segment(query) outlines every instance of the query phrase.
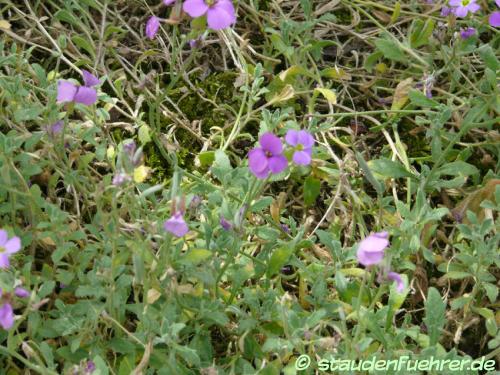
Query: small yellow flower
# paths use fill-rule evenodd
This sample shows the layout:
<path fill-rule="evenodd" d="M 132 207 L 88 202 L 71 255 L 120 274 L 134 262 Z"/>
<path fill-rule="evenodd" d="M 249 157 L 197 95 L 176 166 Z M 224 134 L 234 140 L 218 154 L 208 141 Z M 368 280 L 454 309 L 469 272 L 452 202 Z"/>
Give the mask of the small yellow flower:
<path fill-rule="evenodd" d="M 134 171 L 133 178 L 136 183 L 141 183 L 146 180 L 150 171 L 150 168 L 143 165 L 140 166 L 134 169 Z"/>

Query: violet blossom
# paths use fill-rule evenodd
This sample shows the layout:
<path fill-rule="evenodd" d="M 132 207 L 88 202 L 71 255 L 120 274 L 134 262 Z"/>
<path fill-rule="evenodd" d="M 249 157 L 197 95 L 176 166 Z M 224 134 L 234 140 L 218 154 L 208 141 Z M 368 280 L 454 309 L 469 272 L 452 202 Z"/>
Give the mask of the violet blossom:
<path fill-rule="evenodd" d="M 494 13 L 493 11 L 489 17 L 489 22 L 490 26 L 495 27 L 500 27 L 500 11 L 495 11 Z M 497 3 L 498 5 L 498 2 Z"/>
<path fill-rule="evenodd" d="M 287 159 L 282 155 L 283 149 L 281 141 L 278 137 L 271 133 L 267 132 L 262 135 L 259 140 L 261 147 L 258 147 L 251 150 L 248 155 L 250 171 L 259 179 L 265 179 L 271 173 L 276 174 L 282 172 L 287 166 Z"/>
<path fill-rule="evenodd" d="M 450 0 L 449 3 L 450 6 L 454 7 L 452 10 L 455 15 L 460 18 L 464 18 L 468 15 L 469 11 L 471 13 L 476 13 L 480 8 L 480 6 L 475 2 L 478 0 Z"/>
<path fill-rule="evenodd" d="M 159 29 L 160 25 L 160 20 L 159 18 L 155 16 L 151 16 L 148 20 L 146 24 L 146 28 L 145 31 L 146 35 L 150 40 L 154 39 Z"/>
<path fill-rule="evenodd" d="M 0 229 L 0 267 L 5 269 L 9 267 L 10 263 L 9 259 L 11 255 L 17 252 L 21 249 L 21 241 L 19 237 L 15 236 L 9 239 L 8 234 L 5 230 Z"/>
<path fill-rule="evenodd" d="M 29 291 L 21 287 L 16 287 L 14 291 L 14 294 L 18 297 L 22 298 L 26 298 L 30 296 L 30 295 Z"/>
<path fill-rule="evenodd" d="M 232 224 L 228 221 L 221 215 L 220 220 L 220 224 L 225 231 L 228 231 L 232 229 Z"/>
<path fill-rule="evenodd" d="M 357 258 L 360 263 L 365 266 L 369 266 L 379 264 L 383 260 L 384 256 L 384 252 L 385 248 L 389 245 L 388 236 L 388 232 L 381 232 L 377 233 L 371 234 L 360 242 L 357 252 Z"/>
<path fill-rule="evenodd" d="M 164 222 L 164 229 L 168 232 L 178 237 L 183 237 L 189 230 L 188 226 L 184 220 L 183 215 L 181 211 L 178 211 L 172 215 L 169 219 Z"/>
<path fill-rule="evenodd" d="M 392 271 L 387 274 L 387 278 L 390 280 L 394 281 L 396 284 L 396 289 L 398 293 L 399 293 L 403 292 L 405 287 L 401 275 L 395 272 L 392 272 Z"/>
<path fill-rule="evenodd" d="M 202 17 L 206 14 L 208 26 L 213 29 L 216 30 L 224 29 L 230 26 L 236 22 L 235 10 L 233 4 L 230 0 L 186 0 L 183 5 L 183 10 L 189 15 L 194 18 Z"/>
<path fill-rule="evenodd" d="M 465 40 L 476 34 L 476 29 L 472 27 L 467 27 L 469 28 L 463 29 L 460 32 L 460 37 L 464 40 Z"/>
<path fill-rule="evenodd" d="M 57 88 L 57 103 L 62 103 L 69 102 L 80 103 L 89 106 L 93 104 L 97 101 L 97 91 L 93 87 L 99 84 L 99 79 L 86 70 L 82 70 L 82 73 L 84 84 L 83 86 L 77 86 L 69 81 L 59 80 Z"/>
<path fill-rule="evenodd" d="M 291 129 L 286 133 L 285 139 L 288 144 L 293 147 L 295 151 L 293 155 L 293 160 L 296 164 L 301 165 L 308 165 L 311 163 L 312 149 L 314 142 L 314 138 L 311 134 L 304 130 L 299 131 Z"/>
<path fill-rule="evenodd" d="M 6 302 L 0 308 L 0 325 L 3 329 L 7 330 L 11 328 L 13 326 L 14 322 L 14 314 L 12 306 L 10 303 Z"/>

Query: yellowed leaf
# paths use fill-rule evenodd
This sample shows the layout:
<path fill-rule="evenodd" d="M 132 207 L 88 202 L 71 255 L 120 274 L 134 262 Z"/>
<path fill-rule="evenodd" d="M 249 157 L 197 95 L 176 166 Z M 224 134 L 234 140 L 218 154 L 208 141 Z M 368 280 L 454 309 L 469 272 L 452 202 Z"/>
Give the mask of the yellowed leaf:
<path fill-rule="evenodd" d="M 337 98 L 336 94 L 333 90 L 324 88 L 317 88 L 314 90 L 322 94 L 328 102 L 332 104 L 336 104 L 337 102 Z"/>
<path fill-rule="evenodd" d="M 408 94 L 413 85 L 413 78 L 410 77 L 400 82 L 396 87 L 391 108 L 393 110 L 399 110 L 405 105 L 408 100 Z"/>
<path fill-rule="evenodd" d="M 286 101 L 294 97 L 295 93 L 295 91 L 292 85 L 288 84 L 287 84 L 278 95 L 274 96 L 269 102 L 269 104 L 273 104 L 281 102 Z"/>
<path fill-rule="evenodd" d="M 148 304 L 152 304 L 160 298 L 161 294 L 158 290 L 154 289 L 149 289 L 147 293 L 147 302 Z"/>
<path fill-rule="evenodd" d="M 6 30 L 10 30 L 11 29 L 11 25 L 10 22 L 9 22 L 5 20 L 0 20 L 0 29 Z"/>

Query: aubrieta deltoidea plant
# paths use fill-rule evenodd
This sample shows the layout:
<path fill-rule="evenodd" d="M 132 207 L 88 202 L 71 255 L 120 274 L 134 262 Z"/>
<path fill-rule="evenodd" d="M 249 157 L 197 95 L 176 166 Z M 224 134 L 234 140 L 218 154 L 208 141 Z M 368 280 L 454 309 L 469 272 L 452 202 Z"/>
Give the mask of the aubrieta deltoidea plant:
<path fill-rule="evenodd" d="M 8 374 L 239 374 L 316 374 L 320 361 L 394 359 L 494 361 L 500 358 L 498 299 L 500 181 L 498 160 L 500 4 L 498 0 L 335 1 L 307 0 L 274 1 L 186 0 L 121 1 L 94 0 L 24 1 L 0 0 L 0 370 Z M 469 374 L 481 371 L 444 369 L 424 372 L 434 374 Z M 425 370 L 402 368 L 379 373 L 416 374 Z M 364 371 L 343 367 L 330 372 L 353 375 Z"/>

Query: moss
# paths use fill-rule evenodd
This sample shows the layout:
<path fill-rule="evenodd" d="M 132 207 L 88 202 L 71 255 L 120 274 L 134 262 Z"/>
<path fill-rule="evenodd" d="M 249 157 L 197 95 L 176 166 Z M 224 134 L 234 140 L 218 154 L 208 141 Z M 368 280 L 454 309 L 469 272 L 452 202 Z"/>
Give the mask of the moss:
<path fill-rule="evenodd" d="M 204 100 L 198 95 L 192 92 L 188 95 L 183 95 L 179 89 L 170 96 L 190 121 L 202 121 L 202 131 L 204 135 L 209 133 L 211 127 L 216 126 L 223 127 L 227 119 L 226 111 L 218 108 L 208 101 Z M 234 86 L 234 82 L 238 74 L 231 71 L 221 72 L 212 74 L 202 80 L 196 79 L 192 82 L 195 86 L 203 90 L 205 98 L 210 100 L 219 106 L 226 105 L 234 106 L 237 102 L 237 97 Z M 192 137 L 187 138 L 192 142 Z M 185 146 L 191 147 L 191 144 Z"/>
<path fill-rule="evenodd" d="M 238 73 L 232 71 L 213 73 L 204 79 L 195 78 L 192 83 L 202 90 L 206 99 L 211 101 L 204 100 L 189 88 L 185 86 L 176 88 L 169 92 L 169 96 L 183 113 L 189 121 L 202 121 L 201 129 L 203 136 L 208 137 L 210 133 L 210 128 L 215 126 L 223 128 L 229 118 L 230 112 L 222 107 L 226 104 L 235 108 L 239 105 L 237 91 L 233 85 Z M 192 170 L 194 166 L 194 160 L 201 148 L 201 144 L 192 135 L 189 131 L 181 128 L 176 128 L 175 137 L 180 147 L 177 153 L 179 165 L 187 170 Z M 172 172 L 168 164 L 163 158 L 155 145 L 151 144 L 145 150 L 146 164 L 154 170 L 151 181 L 158 183 L 170 177 Z M 168 118 L 163 126 L 167 127 Z M 187 88 L 190 94 L 185 94 Z"/>

